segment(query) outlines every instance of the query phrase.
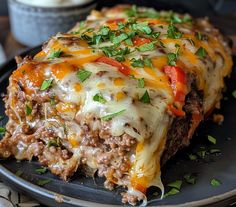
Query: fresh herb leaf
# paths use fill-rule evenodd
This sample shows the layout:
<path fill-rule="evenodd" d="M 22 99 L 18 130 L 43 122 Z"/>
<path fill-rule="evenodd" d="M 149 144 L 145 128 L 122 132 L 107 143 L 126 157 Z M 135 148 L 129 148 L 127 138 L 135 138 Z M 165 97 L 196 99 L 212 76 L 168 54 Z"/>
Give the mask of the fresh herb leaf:
<path fill-rule="evenodd" d="M 110 30 L 110 28 L 106 26 L 104 26 L 100 28 L 99 33 L 100 34 L 103 36 L 107 36 L 109 34 Z"/>
<path fill-rule="evenodd" d="M 182 181 L 181 180 L 177 180 L 168 184 L 167 185 L 167 186 L 178 189 L 179 191 L 182 185 Z"/>
<path fill-rule="evenodd" d="M 1 126 L 0 127 L 0 135 L 4 135 L 6 131 L 5 127 Z"/>
<path fill-rule="evenodd" d="M 52 106 L 56 104 L 55 97 L 51 97 L 50 99 L 50 103 Z"/>
<path fill-rule="evenodd" d="M 125 43 L 130 46 L 133 46 L 133 42 L 132 42 L 131 38 L 129 38 L 125 40 Z"/>
<path fill-rule="evenodd" d="M 207 55 L 207 51 L 202 47 L 201 47 L 195 52 L 197 53 L 195 53 L 198 57 L 203 58 Z"/>
<path fill-rule="evenodd" d="M 196 182 L 196 177 L 194 175 L 190 174 L 186 174 L 185 176 L 184 174 L 184 178 L 185 182 L 186 182 L 190 184 L 195 184 Z"/>
<path fill-rule="evenodd" d="M 132 59 L 132 61 L 131 65 L 134 67 L 138 67 L 143 68 L 144 67 L 144 63 L 142 59 Z"/>
<path fill-rule="evenodd" d="M 137 10 L 137 6 L 136 5 L 132 5 L 132 7 L 126 10 L 126 13 L 128 17 L 135 17 L 136 16 L 138 11 Z"/>
<path fill-rule="evenodd" d="M 106 103 L 106 99 L 101 95 L 103 94 L 97 93 L 98 94 L 94 95 L 93 100 L 95 101 L 103 104 Z"/>
<path fill-rule="evenodd" d="M 49 179 L 42 179 L 44 180 L 39 180 L 37 181 L 37 185 L 42 186 L 43 186 L 51 182 L 51 180 Z"/>
<path fill-rule="evenodd" d="M 138 79 L 138 87 L 140 88 L 144 88 L 145 86 L 145 82 L 144 78 L 140 78 L 142 79 Z"/>
<path fill-rule="evenodd" d="M 15 174 L 16 176 L 20 177 L 23 173 L 23 171 L 19 170 L 17 170 Z"/>
<path fill-rule="evenodd" d="M 59 139 L 55 140 L 51 139 L 53 140 L 49 140 L 47 143 L 47 147 L 56 146 L 54 147 L 59 147 L 60 146 L 60 142 Z"/>
<path fill-rule="evenodd" d="M 175 53 L 168 53 L 167 55 L 168 61 L 168 65 L 173 66 L 177 65 L 176 64 L 177 56 Z"/>
<path fill-rule="evenodd" d="M 212 179 L 211 182 L 210 182 L 213 187 L 217 187 L 221 185 L 221 182 L 220 181 L 216 179 Z"/>
<path fill-rule="evenodd" d="M 161 32 L 154 32 L 151 34 L 152 38 L 158 38 L 160 36 Z"/>
<path fill-rule="evenodd" d="M 78 71 L 77 74 L 78 79 L 82 82 L 83 82 L 91 76 L 92 72 L 82 69 Z"/>
<path fill-rule="evenodd" d="M 197 160 L 197 156 L 193 154 L 189 154 L 189 158 L 192 162 L 193 161 Z"/>
<path fill-rule="evenodd" d="M 202 158 L 205 158 L 206 154 L 206 150 L 201 150 L 197 152 L 197 155 Z"/>
<path fill-rule="evenodd" d="M 153 68 L 152 60 L 149 58 L 144 58 L 143 61 L 145 66 L 152 68 Z"/>
<path fill-rule="evenodd" d="M 142 103 L 146 103 L 146 104 L 150 103 L 150 98 L 147 90 L 146 90 L 142 97 L 141 96 L 140 100 Z"/>
<path fill-rule="evenodd" d="M 117 116 L 118 116 L 126 111 L 125 109 L 124 109 L 120 111 L 115 113 L 109 114 L 100 118 L 104 121 L 108 121 L 112 119 Z"/>
<path fill-rule="evenodd" d="M 43 174 L 46 173 L 47 169 L 46 167 L 42 167 L 35 170 L 35 172 L 39 174 Z"/>
<path fill-rule="evenodd" d="M 136 31 L 141 32 L 148 35 L 152 33 L 152 29 L 151 28 L 148 24 L 148 22 L 142 22 L 140 23 L 132 24 L 131 27 L 132 30 Z"/>
<path fill-rule="evenodd" d="M 165 197 L 163 198 L 167 198 L 166 197 L 178 194 L 180 191 L 178 189 L 174 188 L 173 188 L 163 196 Z"/>
<path fill-rule="evenodd" d="M 60 49 L 56 50 L 52 50 L 51 53 L 50 53 L 48 58 L 50 59 L 59 58 L 61 56 L 62 52 L 62 50 Z"/>
<path fill-rule="evenodd" d="M 53 79 L 47 79 L 49 80 L 44 80 L 40 88 L 41 91 L 43 91 L 47 89 L 52 85 Z"/>
<path fill-rule="evenodd" d="M 123 33 L 118 36 L 114 37 L 114 39 L 112 41 L 113 44 L 117 44 L 127 39 L 128 37 L 129 36 L 125 33 Z"/>
<path fill-rule="evenodd" d="M 236 91 L 235 89 L 232 93 L 232 95 L 236 100 Z"/>
<path fill-rule="evenodd" d="M 119 56 L 115 57 L 116 60 L 120 62 L 121 62 L 125 61 L 125 57 L 123 56 Z"/>
<path fill-rule="evenodd" d="M 154 10 L 150 9 L 148 10 L 143 12 L 139 12 L 138 15 L 138 17 L 145 18 L 159 18 L 160 17 L 160 13 Z"/>
<path fill-rule="evenodd" d="M 221 153 L 221 150 L 219 149 L 210 149 L 210 153 L 212 154 L 217 153 Z"/>
<path fill-rule="evenodd" d="M 195 36 L 198 40 L 202 40 L 202 34 L 200 32 L 196 32 L 195 35 Z"/>
<path fill-rule="evenodd" d="M 209 135 L 207 137 L 209 142 L 212 142 L 210 143 L 216 144 L 216 140 L 213 136 Z"/>
<path fill-rule="evenodd" d="M 32 109 L 27 103 L 26 106 L 26 114 L 27 116 L 31 115 L 32 111 Z"/>
<path fill-rule="evenodd" d="M 155 42 L 149 42 L 151 43 L 147 43 L 142 45 L 137 48 L 138 50 L 138 51 L 142 52 L 154 50 L 155 46 Z"/>
<path fill-rule="evenodd" d="M 181 34 L 183 33 L 179 31 L 177 27 L 174 26 L 172 22 L 171 22 L 169 26 L 168 27 L 167 33 L 167 37 L 173 39 L 177 39 L 181 38 L 183 34 Z"/>

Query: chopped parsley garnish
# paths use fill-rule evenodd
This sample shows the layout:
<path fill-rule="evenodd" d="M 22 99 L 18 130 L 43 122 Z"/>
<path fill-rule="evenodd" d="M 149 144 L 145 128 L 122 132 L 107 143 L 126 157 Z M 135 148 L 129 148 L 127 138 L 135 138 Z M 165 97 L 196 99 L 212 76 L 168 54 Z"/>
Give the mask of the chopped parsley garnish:
<path fill-rule="evenodd" d="M 216 179 L 212 179 L 211 182 L 210 182 L 213 187 L 217 187 L 221 185 L 221 182 L 220 181 Z"/>
<path fill-rule="evenodd" d="M 78 79 L 82 82 L 83 82 L 91 76 L 92 72 L 82 69 L 78 71 L 76 75 L 77 75 Z"/>
<path fill-rule="evenodd" d="M 100 118 L 104 121 L 108 121 L 112 119 L 117 116 L 118 116 L 126 111 L 125 109 L 122 110 L 115 113 L 109 114 Z"/>
<path fill-rule="evenodd" d="M 195 53 L 198 57 L 203 58 L 207 55 L 207 51 L 202 47 L 201 47 L 195 52 L 197 53 Z"/>
<path fill-rule="evenodd" d="M 132 7 L 126 10 L 126 14 L 130 17 L 133 17 L 137 16 L 137 11 L 138 13 L 137 8 L 137 7 L 138 6 L 134 5 Z"/>
<path fill-rule="evenodd" d="M 144 67 L 144 63 L 142 59 L 132 59 L 132 61 L 131 65 L 134 67 L 140 67 L 140 68 Z"/>
<path fill-rule="evenodd" d="M 151 34 L 152 38 L 156 39 L 157 38 L 160 36 L 161 32 L 154 32 Z"/>
<path fill-rule="evenodd" d="M 178 39 L 182 37 L 182 32 L 179 31 L 177 27 L 174 26 L 172 22 L 171 22 L 169 26 L 168 27 L 167 33 L 167 37 L 173 39 Z"/>
<path fill-rule="evenodd" d="M 41 92 L 42 91 L 46 90 L 52 85 L 53 79 L 48 79 L 50 80 L 44 80 L 40 88 Z"/>
<path fill-rule="evenodd" d="M 5 127 L 1 126 L 0 127 L 0 135 L 4 135 L 6 131 Z"/>
<path fill-rule="evenodd" d="M 62 52 L 62 50 L 60 49 L 56 50 L 52 50 L 51 53 L 50 53 L 48 58 L 50 59 L 59 58 L 61 56 Z"/>
<path fill-rule="evenodd" d="M 132 42 L 131 38 L 129 38 L 125 40 L 125 43 L 129 46 L 133 46 L 133 42 Z"/>
<path fill-rule="evenodd" d="M 178 189 L 179 191 L 182 185 L 182 181 L 181 180 L 177 180 L 168 184 L 167 185 L 167 186 Z"/>
<path fill-rule="evenodd" d="M 32 111 L 32 109 L 27 103 L 26 106 L 26 114 L 27 116 L 31 115 Z"/>
<path fill-rule="evenodd" d="M 189 158 L 192 162 L 193 161 L 197 160 L 197 156 L 193 154 L 189 154 Z"/>
<path fill-rule="evenodd" d="M 110 30 L 110 28 L 106 26 L 102 27 L 101 27 L 99 31 L 99 35 L 100 34 L 103 36 L 107 36 L 109 34 Z"/>
<path fill-rule="evenodd" d="M 138 79 L 138 87 L 140 88 L 144 88 L 145 86 L 145 82 L 144 78 L 140 78 L 142 79 Z"/>
<path fill-rule="evenodd" d="M 159 18 L 160 16 L 159 12 L 156 11 L 152 9 L 149 9 L 145 11 L 138 11 L 137 7 L 138 6 L 134 5 L 130 8 L 125 10 L 127 11 L 126 12 L 127 16 L 132 17 L 150 18 Z"/>
<path fill-rule="evenodd" d="M 168 53 L 167 55 L 168 61 L 168 65 L 173 66 L 177 65 L 176 64 L 177 59 L 179 55 L 180 46 L 177 44 L 175 45 L 176 49 L 175 53 Z"/>
<path fill-rule="evenodd" d="M 209 142 L 212 142 L 210 143 L 216 144 L 216 140 L 213 136 L 209 135 L 207 137 Z"/>
<path fill-rule="evenodd" d="M 150 98 L 147 90 L 146 90 L 142 97 L 141 96 L 140 100 L 142 103 L 146 103 L 146 104 L 150 103 Z"/>
<path fill-rule="evenodd" d="M 206 154 L 206 150 L 201 150 L 197 152 L 197 155 L 201 158 L 205 158 Z"/>
<path fill-rule="evenodd" d="M 57 140 L 49 140 L 47 143 L 47 147 L 52 147 L 50 146 L 59 147 L 60 146 L 60 142 L 58 138 Z"/>
<path fill-rule="evenodd" d="M 106 103 L 106 99 L 101 95 L 103 94 L 97 93 L 95 96 L 94 94 L 93 101 L 95 101 L 103 104 Z"/>
<path fill-rule="evenodd" d="M 212 154 L 217 153 L 221 153 L 221 150 L 219 149 L 210 149 L 210 153 Z"/>
<path fill-rule="evenodd" d="M 115 45 L 108 47 L 104 47 L 100 48 L 106 56 L 111 57 L 117 57 L 124 58 L 125 55 L 130 53 L 130 49 L 128 47 L 122 48 L 118 48 L 119 45 Z"/>
<path fill-rule="evenodd" d="M 51 180 L 49 179 L 42 179 L 44 180 L 39 180 L 37 181 L 37 185 L 42 186 L 43 186 L 51 182 Z"/>
<path fill-rule="evenodd" d="M 196 176 L 195 176 L 191 174 L 186 174 L 185 176 L 184 174 L 184 178 L 185 182 L 186 182 L 190 184 L 195 184 L 196 182 Z"/>
<path fill-rule="evenodd" d="M 168 61 L 168 65 L 173 66 L 177 65 L 176 64 L 177 56 L 175 53 L 168 53 L 167 55 Z"/>
<path fill-rule="evenodd" d="M 236 97 L 236 91 L 235 89 L 232 93 L 232 95 L 235 99 Z"/>
<path fill-rule="evenodd" d="M 46 173 L 47 169 L 46 167 L 42 167 L 35 170 L 35 172 L 39 174 L 43 174 Z"/>
<path fill-rule="evenodd" d="M 163 196 L 165 197 L 163 198 L 167 198 L 166 197 L 178 194 L 180 191 L 178 189 L 174 188 L 173 188 Z"/>
<path fill-rule="evenodd" d="M 120 35 L 113 38 L 112 42 L 113 44 L 117 44 L 127 39 L 128 37 L 129 36 L 125 33 L 121 33 Z"/>
<path fill-rule="evenodd" d="M 20 177 L 23 173 L 23 171 L 19 170 L 17 170 L 15 174 L 16 176 Z"/>
<path fill-rule="evenodd" d="M 151 43 L 147 43 L 142 45 L 137 48 L 138 50 L 138 51 L 142 52 L 154 50 L 155 46 L 155 43 L 157 42 L 149 42 Z"/>
<path fill-rule="evenodd" d="M 152 33 L 152 29 L 151 28 L 148 24 L 148 22 L 143 22 L 139 23 L 131 24 L 131 26 L 130 26 L 132 30 L 140 32 L 148 35 Z"/>

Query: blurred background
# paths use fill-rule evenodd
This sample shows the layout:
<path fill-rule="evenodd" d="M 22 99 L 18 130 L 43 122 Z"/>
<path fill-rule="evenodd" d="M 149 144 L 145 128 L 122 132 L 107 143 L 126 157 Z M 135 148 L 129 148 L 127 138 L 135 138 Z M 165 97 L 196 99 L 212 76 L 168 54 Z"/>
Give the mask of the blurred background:
<path fill-rule="evenodd" d="M 105 6 L 112 6 L 116 4 L 135 4 L 145 6 L 154 7 L 158 9 L 169 9 L 183 13 L 187 12 L 195 16 L 208 16 L 213 24 L 234 40 L 236 36 L 236 0 L 158 0 L 110 0 L 78 0 L 77 2 L 83 1 L 83 4 L 79 4 L 79 6 L 68 7 L 52 8 L 44 8 L 26 5 L 19 3 L 20 0 L 0 0 L 0 61 L 5 57 L 10 58 L 29 48 L 40 44 L 50 36 L 60 31 L 66 31 L 73 26 L 75 22 L 85 18 L 91 9 L 95 8 L 99 9 Z M 26 2 L 29 1 L 34 2 L 35 0 L 22 0 Z M 7 1 L 11 7 L 8 10 Z M 59 0 L 47 0 L 50 1 L 61 1 Z M 46 2 L 45 0 L 41 0 L 41 2 Z M 71 0 L 64 0 L 64 2 L 69 1 Z M 4 55 L 2 54 L 2 50 L 4 51 Z"/>

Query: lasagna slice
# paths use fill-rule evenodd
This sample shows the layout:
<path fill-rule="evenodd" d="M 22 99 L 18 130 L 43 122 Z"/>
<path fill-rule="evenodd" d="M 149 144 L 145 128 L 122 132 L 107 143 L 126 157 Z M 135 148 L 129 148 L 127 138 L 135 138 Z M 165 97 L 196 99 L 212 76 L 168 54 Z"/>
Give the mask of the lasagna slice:
<path fill-rule="evenodd" d="M 27 57 L 18 62 L 18 67 L 11 76 L 5 99 L 6 110 L 9 120 L 6 126 L 7 133 L 0 143 L 0 156 L 6 158 L 12 156 L 19 160 L 30 160 L 35 157 L 54 174 L 66 180 L 70 177 L 79 169 L 92 176 L 96 171 L 98 176 L 105 177 L 105 187 L 111 190 L 117 185 L 128 189 L 122 194 L 124 203 L 135 204 L 139 201 L 144 200 L 147 187 L 156 186 L 163 190 L 161 179 L 161 166 L 180 149 L 188 144 L 197 126 L 215 107 L 219 107 L 219 103 L 224 85 L 224 77 L 230 74 L 232 65 L 231 53 L 226 41 L 219 32 L 205 19 L 194 19 L 190 16 L 170 12 L 132 6 L 115 6 L 117 7 L 92 12 L 86 21 L 78 23 L 69 33 L 59 33 L 44 44 L 42 50 L 32 58 Z"/>

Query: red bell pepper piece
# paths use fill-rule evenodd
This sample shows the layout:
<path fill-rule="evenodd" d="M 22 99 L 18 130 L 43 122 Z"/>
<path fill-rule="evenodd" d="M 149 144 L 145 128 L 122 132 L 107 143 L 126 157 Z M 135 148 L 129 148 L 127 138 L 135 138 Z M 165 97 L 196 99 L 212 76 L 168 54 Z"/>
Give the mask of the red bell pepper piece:
<path fill-rule="evenodd" d="M 96 62 L 101 62 L 112 66 L 117 67 L 120 72 L 127 76 L 130 75 L 130 71 L 131 72 L 129 67 L 124 64 L 117 61 L 111 58 L 107 57 L 101 57 L 97 59 Z"/>

